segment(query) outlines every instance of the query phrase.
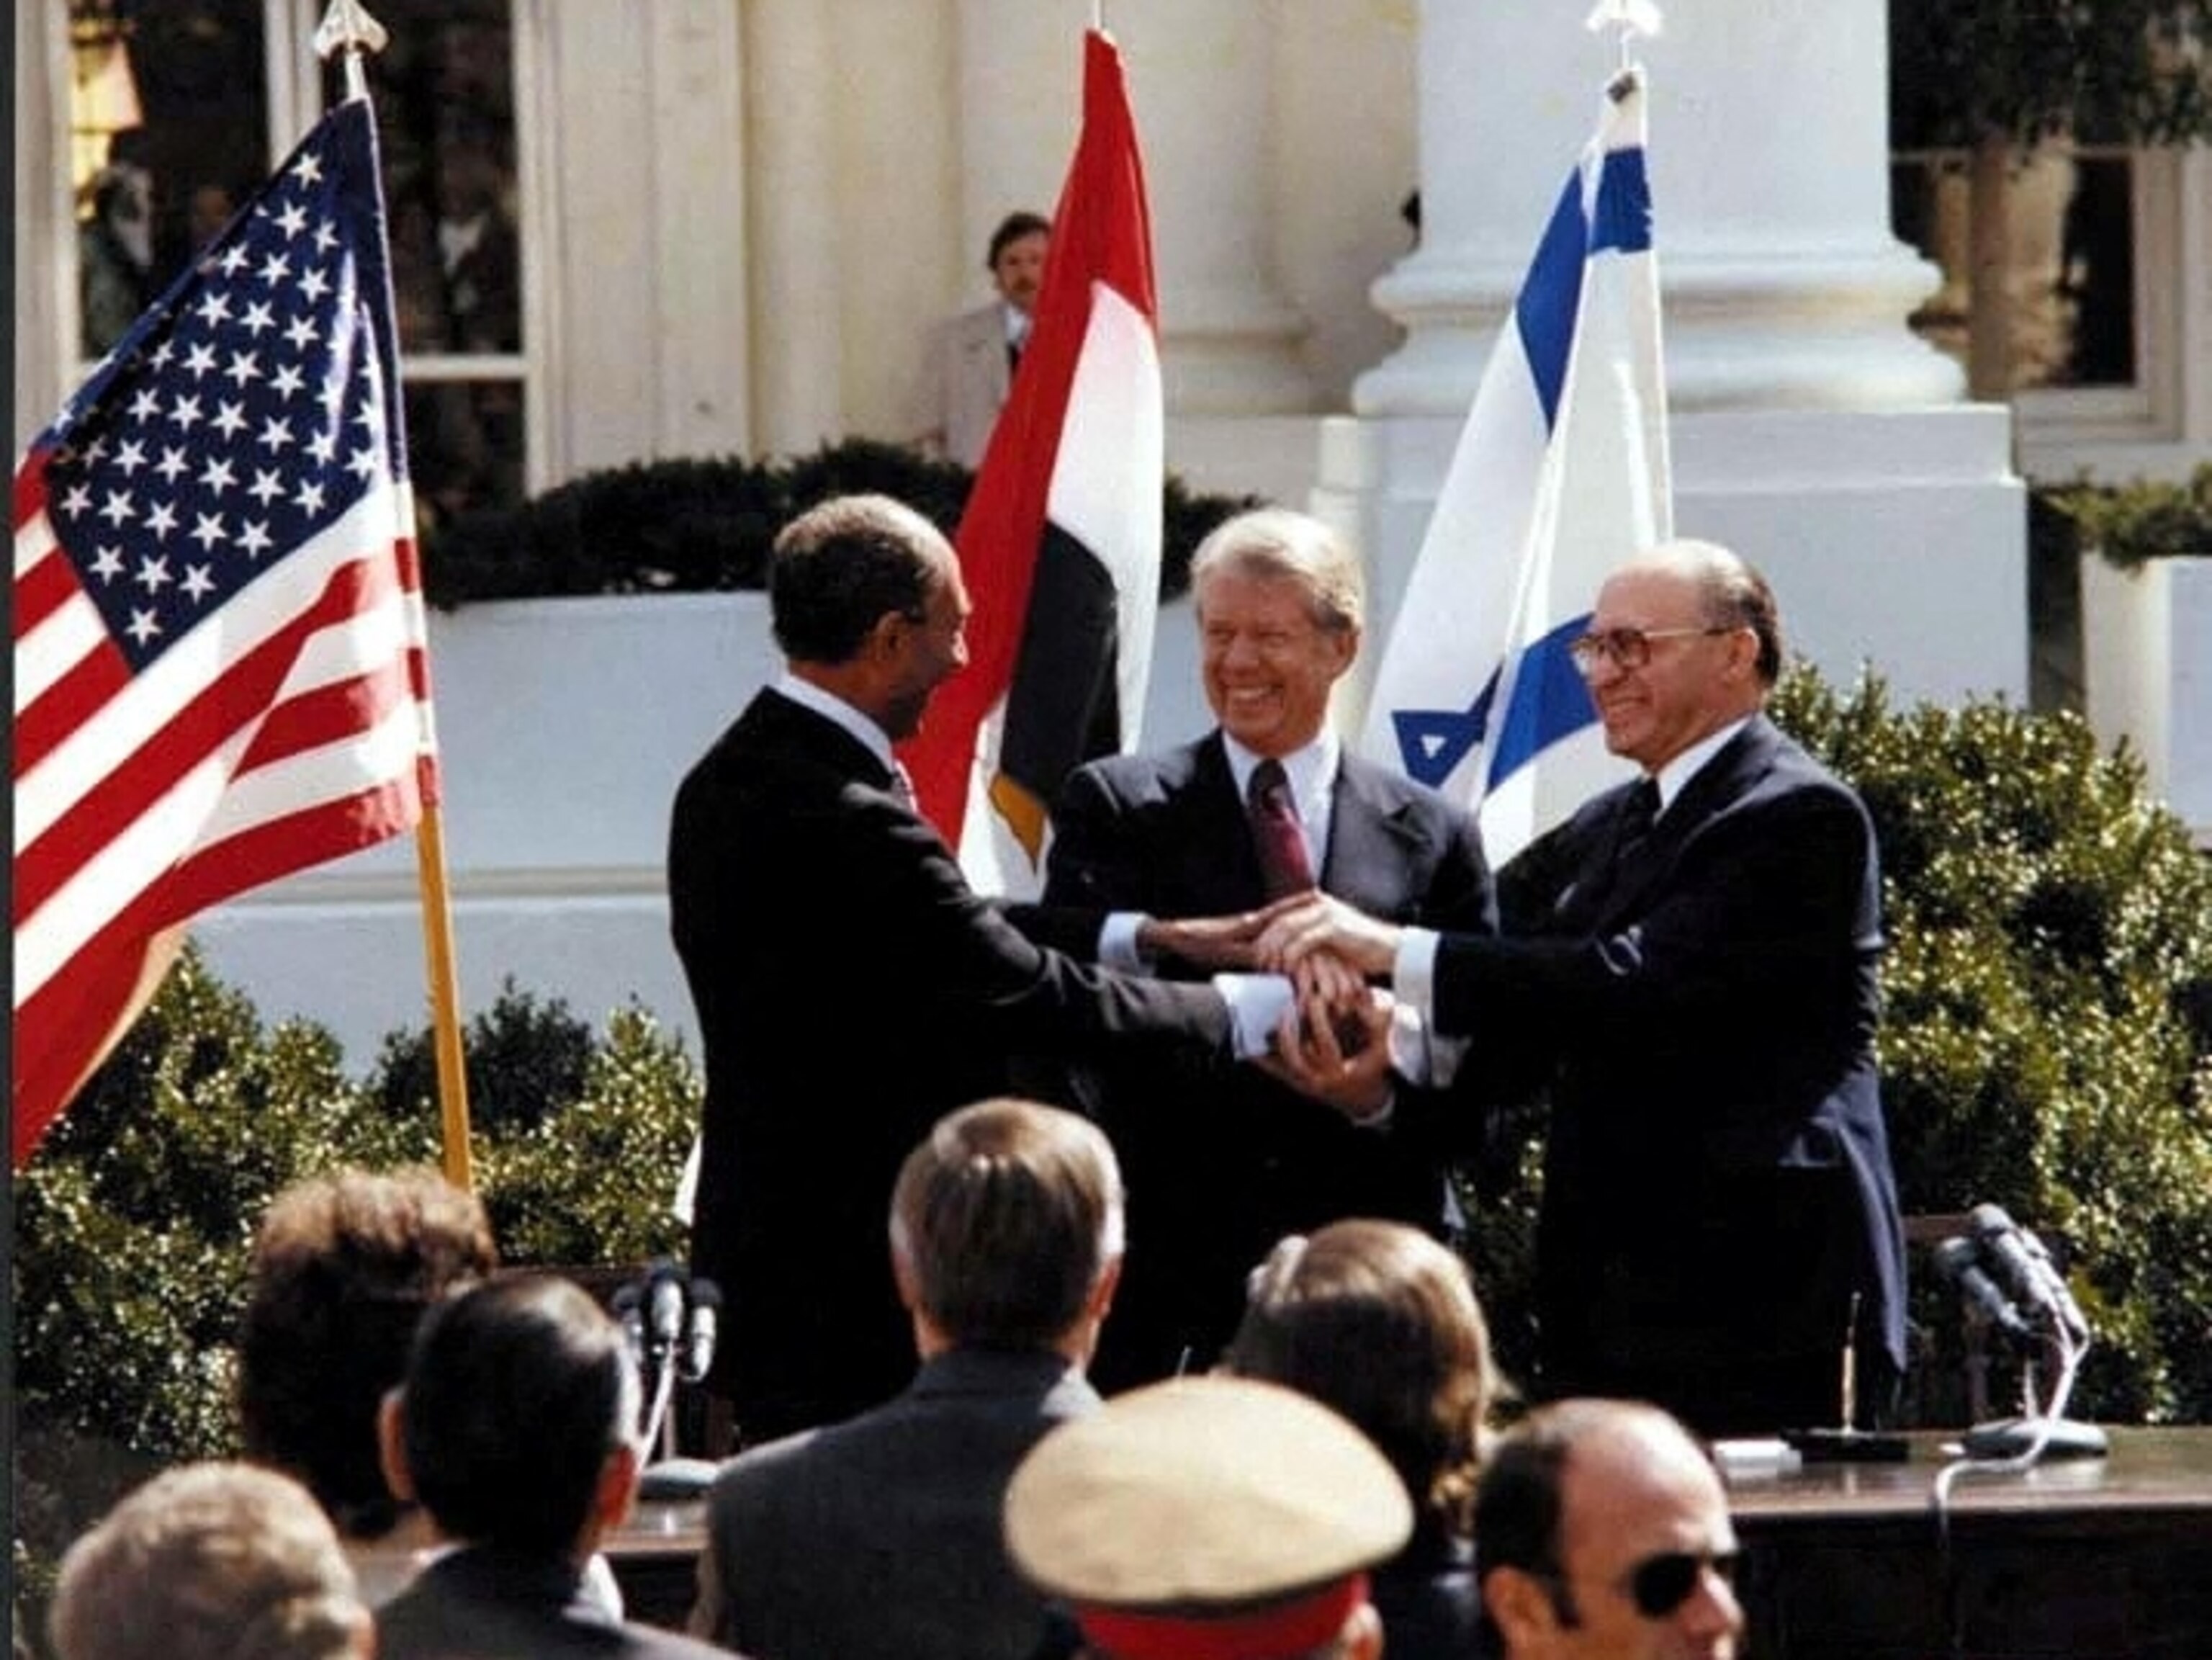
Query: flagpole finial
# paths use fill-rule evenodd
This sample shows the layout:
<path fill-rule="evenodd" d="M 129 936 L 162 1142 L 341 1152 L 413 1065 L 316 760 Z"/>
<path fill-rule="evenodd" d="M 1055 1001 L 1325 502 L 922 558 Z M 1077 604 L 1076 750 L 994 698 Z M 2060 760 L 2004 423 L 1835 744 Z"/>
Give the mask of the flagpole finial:
<path fill-rule="evenodd" d="M 349 100 L 366 100 L 368 95 L 362 53 L 381 52 L 388 43 L 388 33 L 358 0 L 331 0 L 313 40 L 316 53 L 326 61 L 343 51 Z"/>
<path fill-rule="evenodd" d="M 1632 62 L 1633 43 L 1638 37 L 1656 37 L 1662 32 L 1663 19 L 1655 0 L 1600 0 L 1586 19 L 1585 27 L 1595 33 L 1610 28 L 1618 30 L 1621 69 L 1628 69 Z"/>

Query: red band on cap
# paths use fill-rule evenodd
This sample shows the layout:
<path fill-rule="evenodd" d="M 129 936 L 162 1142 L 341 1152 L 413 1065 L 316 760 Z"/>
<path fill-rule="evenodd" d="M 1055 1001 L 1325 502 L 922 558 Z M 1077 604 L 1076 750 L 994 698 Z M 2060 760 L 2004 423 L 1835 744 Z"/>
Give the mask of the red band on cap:
<path fill-rule="evenodd" d="M 1120 1660 L 1284 1660 L 1307 1653 L 1335 1638 L 1368 1596 L 1367 1575 L 1358 1573 L 1306 1595 L 1251 1613 L 1218 1617 L 1157 1614 L 1127 1609 L 1084 1606 L 1077 1610 L 1078 1622 L 1088 1641 Z"/>

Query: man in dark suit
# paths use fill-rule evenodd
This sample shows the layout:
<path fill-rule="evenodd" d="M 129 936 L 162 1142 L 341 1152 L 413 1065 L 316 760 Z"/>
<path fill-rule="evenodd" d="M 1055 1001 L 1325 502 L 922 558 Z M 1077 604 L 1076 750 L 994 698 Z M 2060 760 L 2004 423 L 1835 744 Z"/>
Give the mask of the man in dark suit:
<path fill-rule="evenodd" d="M 378 1654 L 385 1660 L 705 1660 L 725 1651 L 611 1617 L 585 1590 L 585 1564 L 632 1508 L 640 1468 L 638 1375 L 618 1326 L 574 1283 L 545 1274 L 489 1280 L 433 1309 L 421 1327 L 402 1390 L 386 1404 L 380 1424 L 387 1477 L 402 1499 L 418 1500 L 454 1549 L 434 1560 L 377 1615 Z"/>
<path fill-rule="evenodd" d="M 1872 826 L 1857 796 L 1771 726 L 1761 711 L 1783 659 L 1778 616 L 1766 581 L 1725 548 L 1686 541 L 1665 545 L 1620 569 L 1601 588 L 1589 632 L 1573 647 L 1613 751 L 1637 763 L 1644 776 L 1600 795 L 1501 872 L 1502 939 L 1407 930 L 1321 901 L 1276 922 L 1261 945 L 1263 958 L 1293 964 L 1328 952 L 1363 972 L 1384 973 L 1437 1033 L 1471 1039 L 1458 1087 L 1492 1101 L 1536 1085 L 1548 1089 L 1551 1122 L 1536 1252 L 1543 1395 L 1642 1395 L 1712 1436 L 1838 1421 L 1840 1357 L 1849 1340 L 1860 1369 L 1863 1408 L 1887 1399 L 1904 1363 L 1902 1234 L 1875 1067 L 1880 885 Z M 1376 1061 L 1324 1055 L 1299 1064 L 1361 1072 L 1380 1087 Z"/>
<path fill-rule="evenodd" d="M 1114 1153 L 1101 1131 L 1073 1113 L 1002 1098 L 967 1107 L 939 1122 L 908 1157 L 896 1186 L 890 1217 L 895 1269 L 922 1365 L 905 1394 L 847 1423 L 752 1449 L 724 1468 L 711 1493 L 692 1632 L 768 1660 L 1027 1660 L 1045 1631 L 1046 1608 L 1005 1557 L 1000 1507 L 1015 1466 L 1044 1432 L 1099 1404 L 1084 1375 L 1122 1264 L 1122 1193 Z"/>
<path fill-rule="evenodd" d="M 1329 697 L 1358 653 L 1364 605 L 1358 555 L 1326 525 L 1301 514 L 1270 509 L 1241 514 L 1215 529 L 1194 556 L 1192 575 L 1205 691 L 1218 729 L 1172 751 L 1096 761 L 1071 776 L 1055 807 L 1045 903 L 1111 911 L 1097 949 L 1105 961 L 1136 967 L 1146 943 L 1201 969 L 1222 966 L 1208 952 L 1217 915 L 1246 914 L 1300 888 L 1319 887 L 1376 916 L 1480 934 L 1495 926 L 1492 885 L 1473 819 L 1431 790 L 1344 751 L 1328 722 Z M 1353 1215 L 1403 1221 L 1438 1231 L 1450 1200 L 1437 1162 L 1388 1128 L 1360 1126 L 1255 1070 L 1228 1078 L 1129 1074 L 1103 1079 L 1100 1111 L 1131 1173 L 1133 1225 L 1139 1246 L 1097 1371 L 1109 1389 L 1212 1362 L 1238 1323 L 1244 1278 L 1280 1237 Z M 1262 796 L 1280 792 L 1275 830 Z"/>
<path fill-rule="evenodd" d="M 1218 991 L 1094 969 L 1034 944 L 967 885 L 951 851 L 910 805 L 890 745 L 917 729 L 932 690 L 963 661 L 966 597 L 951 547 L 925 519 L 885 497 L 826 502 L 793 522 L 779 538 L 769 573 L 773 622 L 790 672 L 757 697 L 684 780 L 676 800 L 669 850 L 672 923 L 702 1033 L 708 1094 L 691 1253 L 696 1269 L 722 1285 L 731 1314 L 713 1385 L 733 1402 L 746 1439 L 766 1438 L 852 1414 L 895 1391 L 911 1369 L 910 1335 L 891 1290 L 879 1199 L 912 1143 L 945 1110 L 1006 1091 L 1010 1063 L 1024 1049 L 1060 1055 L 1147 1042 L 1206 1055 L 1224 1049 L 1230 1013 Z"/>

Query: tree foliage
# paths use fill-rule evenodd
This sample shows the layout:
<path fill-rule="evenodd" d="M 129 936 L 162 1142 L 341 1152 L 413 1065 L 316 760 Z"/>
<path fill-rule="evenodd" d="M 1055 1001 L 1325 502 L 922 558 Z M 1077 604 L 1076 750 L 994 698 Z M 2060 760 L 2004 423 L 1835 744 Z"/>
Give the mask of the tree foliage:
<path fill-rule="evenodd" d="M 1892 0 L 1888 9 L 1893 144 L 1899 149 L 1970 148 L 1994 131 L 2023 149 L 2065 132 L 2087 143 L 2178 143 L 2212 132 L 2212 0 Z"/>

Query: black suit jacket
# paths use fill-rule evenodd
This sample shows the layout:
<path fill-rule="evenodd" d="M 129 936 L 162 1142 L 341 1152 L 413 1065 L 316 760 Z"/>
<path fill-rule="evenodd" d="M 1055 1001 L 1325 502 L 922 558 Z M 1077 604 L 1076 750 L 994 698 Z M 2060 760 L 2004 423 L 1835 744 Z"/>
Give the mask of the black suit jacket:
<path fill-rule="evenodd" d="M 1350 1216 L 1380 1217 L 1437 1230 L 1448 1213 L 1443 1175 L 1437 1159 L 1403 1134 L 1363 1129 L 1248 1067 L 1231 1073 L 1131 1075 L 1127 1067 L 1103 1080 L 1099 1110 L 1122 1154 L 1130 1192 L 1131 1250 L 1114 1317 L 1103 1335 L 1096 1372 L 1109 1388 L 1172 1371 L 1185 1347 L 1202 1367 L 1234 1331 L 1245 1274 L 1279 1237 Z M 1095 761 L 1071 775 L 1055 807 L 1045 903 L 1080 917 L 1114 909 L 1175 918 L 1231 914 L 1265 903 L 1261 872 L 1222 738 L 1218 733 L 1168 752 Z M 1348 754 L 1342 760 L 1317 879 L 1322 888 L 1379 917 L 1479 933 L 1495 927 L 1493 890 L 1474 820 L 1428 788 Z"/>
<path fill-rule="evenodd" d="M 1537 1083 L 1549 1086 L 1550 1129 L 1537 1257 L 1543 1351 L 1551 1377 L 1571 1389 L 1591 1367 L 1606 1378 L 1841 1349 L 1852 1293 L 1860 1296 L 1860 1347 L 1903 1364 L 1903 1243 L 1872 1046 L 1878 1014 L 1879 879 L 1872 826 L 1857 797 L 1760 715 L 1697 772 L 1635 852 L 1614 858 L 1627 786 L 1602 794 L 1499 873 L 1504 938 L 1445 938 L 1435 964 L 1437 1029 L 1474 1039 L 1461 1085 L 1496 1098 Z"/>
<path fill-rule="evenodd" d="M 700 1600 L 690 1621 L 695 1633 L 765 1657 L 848 1660 L 1026 1660 L 1044 1632 L 1045 1601 L 1017 1572 L 1005 1551 L 1000 1511 L 1006 1489 L 1024 1454 L 1054 1426 L 1096 1409 L 1099 1398 L 1079 1371 L 1054 1353 L 956 1348 L 924 1364 L 904 1394 L 854 1420 L 748 1450 L 719 1475 L 708 1505 L 708 1547 L 700 1561 Z"/>
<path fill-rule="evenodd" d="M 942 839 L 891 792 L 890 776 L 867 748 L 830 721 L 769 690 L 760 694 L 683 781 L 675 803 L 668 864 L 672 930 L 696 1010 L 706 1068 L 702 1160 L 693 1231 L 693 1266 L 720 1283 L 728 1303 L 715 1373 L 748 1438 L 766 1438 L 849 1415 L 893 1394 L 912 1371 L 911 1333 L 889 1273 L 885 1219 L 894 1177 L 905 1156 L 942 1113 L 1008 1089 L 1010 1065 L 1025 1050 L 1080 1054 L 1143 1041 L 1208 1053 L 1224 1046 L 1228 1014 L 1212 989 L 1115 975 L 1035 945 L 968 885 Z"/>
<path fill-rule="evenodd" d="M 375 1615 L 380 1660 L 714 1660 L 728 1652 L 653 1627 L 616 1621 L 580 1592 L 581 1573 L 573 1562 L 488 1546 L 465 1547 L 434 1561 Z"/>

